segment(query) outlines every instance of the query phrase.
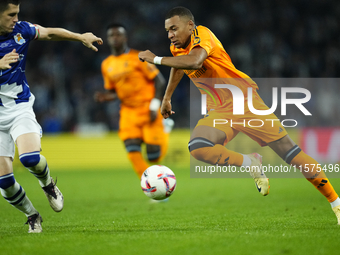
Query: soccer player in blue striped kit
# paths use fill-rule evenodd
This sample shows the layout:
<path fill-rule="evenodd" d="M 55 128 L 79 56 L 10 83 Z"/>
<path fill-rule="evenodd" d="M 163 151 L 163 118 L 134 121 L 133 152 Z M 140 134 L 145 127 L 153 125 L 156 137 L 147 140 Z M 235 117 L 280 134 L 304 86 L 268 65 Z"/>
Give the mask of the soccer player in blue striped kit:
<path fill-rule="evenodd" d="M 78 34 L 61 28 L 47 28 L 18 20 L 18 15 L 20 7 L 20 0 L 0 0 L 0 119 L 0 188 L 2 196 L 12 205 L 25 214 L 28 218 L 27 223 L 29 226 L 29 233 L 38 233 L 42 232 L 41 222 L 42 218 L 26 195 L 25 191 L 18 182 L 14 179 L 12 162 L 14 157 L 16 143 L 21 163 L 37 178 L 53 210 L 59 213 L 63 208 L 63 196 L 50 175 L 49 168 L 46 160 L 44 156 L 40 154 L 42 130 L 35 117 L 33 110 L 34 96 L 30 91 L 25 75 L 25 65 L 29 43 L 33 40 L 59 40 L 80 41 L 87 47 L 97 52 L 97 48 L 92 43 L 102 44 L 102 39 L 97 37 L 91 33 Z"/>

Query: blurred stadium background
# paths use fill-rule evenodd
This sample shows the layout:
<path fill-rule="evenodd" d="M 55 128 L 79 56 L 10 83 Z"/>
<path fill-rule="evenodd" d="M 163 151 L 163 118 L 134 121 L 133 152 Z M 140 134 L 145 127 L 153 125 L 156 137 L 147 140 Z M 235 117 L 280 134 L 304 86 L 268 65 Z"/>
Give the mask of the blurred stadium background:
<path fill-rule="evenodd" d="M 113 21 L 122 23 L 127 27 L 130 47 L 142 50 L 149 49 L 161 56 L 170 55 L 167 34 L 164 29 L 164 16 L 169 9 L 178 5 L 182 5 L 191 9 L 198 25 L 202 24 L 210 28 L 221 41 L 237 68 L 255 78 L 287 77 L 337 78 L 340 74 L 340 2 L 331 0 L 284 0 L 278 1 L 256 0 L 218 1 L 213 2 L 192 0 L 156 1 L 147 0 L 135 1 L 98 0 L 94 2 L 89 0 L 54 0 L 44 1 L 33 0 L 21 3 L 22 11 L 19 18 L 48 27 L 63 27 L 80 33 L 90 31 L 104 39 L 104 45 L 99 47 L 99 53 L 91 52 L 75 42 L 33 42 L 30 47 L 26 73 L 32 91 L 36 97 L 34 109 L 38 120 L 44 131 L 43 146 L 48 144 L 53 137 L 47 135 L 71 134 L 92 135 L 109 135 L 109 131 L 116 131 L 118 127 L 119 111 L 119 103 L 100 104 L 93 101 L 93 95 L 96 90 L 103 90 L 103 83 L 100 70 L 101 61 L 110 53 L 106 42 L 106 25 Z M 305 119 L 299 126 L 297 138 L 300 142 L 311 131 L 314 135 L 316 144 L 325 140 L 330 141 L 336 138 L 335 148 L 340 142 L 339 124 L 340 104 L 338 98 L 340 87 L 336 83 L 326 89 L 318 84 L 310 84 L 308 88 L 313 95 L 309 104 L 313 117 Z M 181 113 L 173 116 L 177 128 L 189 129 L 189 79 L 184 79 L 179 86 L 172 101 L 174 110 Z M 188 134 L 179 133 L 178 140 L 185 140 L 179 152 L 169 152 L 174 155 L 185 150 Z M 264 98 L 271 96 L 271 88 L 259 85 L 261 94 Z M 166 79 L 170 70 L 166 67 L 159 67 Z M 340 152 L 339 148 L 332 157 L 339 158 Z M 329 150 L 327 146 L 320 146 L 320 150 Z M 49 153 L 47 147 L 44 153 Z M 118 142 L 117 138 L 111 141 Z"/>

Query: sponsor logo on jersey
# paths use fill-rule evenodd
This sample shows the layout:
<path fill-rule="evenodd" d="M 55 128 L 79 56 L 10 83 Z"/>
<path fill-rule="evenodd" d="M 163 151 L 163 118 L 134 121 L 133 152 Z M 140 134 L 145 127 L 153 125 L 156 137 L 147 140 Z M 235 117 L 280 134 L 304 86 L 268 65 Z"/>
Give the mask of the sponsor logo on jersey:
<path fill-rule="evenodd" d="M 8 42 L 4 42 L 0 44 L 0 48 L 5 48 L 10 46 L 12 45 Z"/>
<path fill-rule="evenodd" d="M 200 37 L 197 37 L 197 35 L 194 39 L 194 44 L 192 45 L 196 45 L 200 43 Z"/>
<path fill-rule="evenodd" d="M 21 34 L 22 33 L 17 33 L 14 37 L 15 42 L 20 45 L 24 44 L 26 41 Z"/>

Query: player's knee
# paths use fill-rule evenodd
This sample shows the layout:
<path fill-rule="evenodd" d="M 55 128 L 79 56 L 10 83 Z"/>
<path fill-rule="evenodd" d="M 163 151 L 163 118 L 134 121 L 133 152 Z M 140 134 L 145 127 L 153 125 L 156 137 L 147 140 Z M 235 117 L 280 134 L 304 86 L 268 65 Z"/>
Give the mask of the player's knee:
<path fill-rule="evenodd" d="M 208 159 L 209 155 L 208 152 L 214 147 L 214 143 L 206 139 L 201 137 L 197 137 L 188 142 L 188 146 L 190 153 L 195 159 L 206 162 L 209 158 Z"/>
<path fill-rule="evenodd" d="M 6 189 L 10 187 L 15 184 L 15 179 L 13 173 L 9 174 L 3 176 L 0 176 L 0 188 L 2 189 Z"/>
<path fill-rule="evenodd" d="M 158 162 L 161 157 L 161 146 L 159 145 L 147 145 L 147 156 L 149 161 L 154 162 Z"/>
<path fill-rule="evenodd" d="M 26 167 L 33 167 L 37 165 L 40 161 L 40 152 L 38 151 L 34 151 L 36 152 L 25 153 L 20 155 L 19 158 L 22 164 Z"/>

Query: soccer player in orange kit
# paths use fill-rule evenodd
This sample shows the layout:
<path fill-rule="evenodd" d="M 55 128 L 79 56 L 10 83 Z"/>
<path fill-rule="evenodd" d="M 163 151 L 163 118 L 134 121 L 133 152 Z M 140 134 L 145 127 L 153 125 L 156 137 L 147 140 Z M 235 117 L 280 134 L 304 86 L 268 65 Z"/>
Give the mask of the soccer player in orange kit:
<path fill-rule="evenodd" d="M 251 80 L 249 76 L 236 69 L 221 43 L 209 29 L 203 26 L 196 26 L 193 15 L 186 7 L 175 7 L 167 13 L 165 20 L 165 28 L 171 43 L 170 49 L 174 57 L 160 57 L 148 50 L 138 53 L 141 61 L 172 67 L 166 91 L 162 101 L 161 112 L 165 119 L 174 113 L 171 108 L 171 96 L 185 72 L 204 95 L 205 91 L 215 91 L 220 99 L 220 104 L 216 107 L 211 100 L 207 102 L 208 113 L 205 118 L 199 120 L 191 135 L 189 149 L 191 155 L 197 159 L 210 164 L 242 166 L 249 167 L 251 175 L 254 179 L 258 191 L 265 196 L 269 193 L 269 182 L 262 170 L 262 157 L 256 153 L 245 155 L 229 150 L 224 146 L 241 131 L 263 146 L 267 145 L 279 155 L 287 163 L 299 168 L 303 174 L 329 201 L 340 226 L 340 199 L 322 169 L 311 169 L 312 165 L 317 166 L 318 162 L 303 152 L 289 136 L 279 121 L 268 122 L 259 128 L 240 124 L 242 118 L 238 115 L 233 115 L 233 100 L 230 92 L 224 89 L 216 89 L 212 86 L 198 81 L 203 78 L 224 79 L 235 82 L 233 84 L 245 94 L 249 87 L 252 91 L 254 107 L 259 110 L 269 110 L 257 93 L 258 88 L 255 82 Z M 262 116 L 253 114 L 248 108 L 248 104 L 245 102 L 243 119 L 279 119 L 273 114 Z M 233 125 L 214 125 L 214 119 L 226 119 L 239 124 Z M 249 100 L 246 96 L 245 101 Z"/>
<path fill-rule="evenodd" d="M 101 102 L 119 99 L 121 103 L 119 127 L 119 137 L 124 143 L 128 153 L 128 157 L 132 164 L 136 173 L 140 177 L 149 165 L 142 155 L 141 150 L 142 143 L 146 144 L 147 155 L 149 162 L 157 162 L 163 158 L 166 153 L 168 145 L 169 130 L 173 125 L 173 120 L 165 124 L 160 111 L 161 97 L 165 87 L 165 80 L 154 64 L 144 63 L 140 62 L 138 58 L 138 51 L 128 47 L 126 30 L 124 26 L 120 24 L 110 24 L 107 28 L 107 39 L 112 54 L 103 61 L 101 68 L 104 81 L 104 88 L 108 91 L 104 92 L 96 92 L 94 97 L 96 101 Z"/>

